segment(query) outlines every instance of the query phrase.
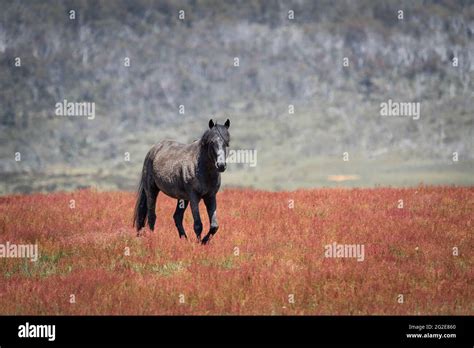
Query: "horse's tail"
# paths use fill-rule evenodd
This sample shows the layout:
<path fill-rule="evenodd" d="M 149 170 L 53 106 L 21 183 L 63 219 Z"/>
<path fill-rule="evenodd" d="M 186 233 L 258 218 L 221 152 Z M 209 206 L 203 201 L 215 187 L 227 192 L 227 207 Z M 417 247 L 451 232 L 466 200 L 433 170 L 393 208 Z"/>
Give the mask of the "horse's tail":
<path fill-rule="evenodd" d="M 142 173 L 140 181 L 138 188 L 137 196 L 137 200 L 135 206 L 133 221 L 133 225 L 136 227 L 137 231 L 144 227 L 147 215 L 147 207 L 146 196 L 144 187 L 146 178 L 146 170 L 145 170 L 147 163 L 148 157 L 147 155 L 143 166 Z"/>

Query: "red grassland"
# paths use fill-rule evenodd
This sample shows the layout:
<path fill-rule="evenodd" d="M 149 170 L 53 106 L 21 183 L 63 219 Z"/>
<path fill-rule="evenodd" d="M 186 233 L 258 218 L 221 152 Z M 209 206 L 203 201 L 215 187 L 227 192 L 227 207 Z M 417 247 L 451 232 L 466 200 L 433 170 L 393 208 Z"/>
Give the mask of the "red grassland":
<path fill-rule="evenodd" d="M 189 241 L 179 240 L 172 217 L 176 201 L 162 195 L 158 198 L 156 231 L 137 238 L 131 224 L 135 196 L 131 193 L 83 191 L 64 193 L 0 197 L 0 243 L 38 243 L 41 258 L 36 262 L 24 259 L 0 258 L 0 314 L 284 314 L 473 314 L 472 215 L 474 203 L 474 188 L 420 187 L 411 189 L 323 189 L 276 193 L 248 190 L 225 190 L 218 194 L 219 232 L 208 246 L 197 245 L 192 228 L 192 219 L 189 208 L 185 215 L 185 225 Z M 362 263 L 353 258 L 324 258 L 324 246 L 334 242 L 345 244 L 364 244 L 365 258 Z M 208 228 L 207 216 L 202 206 L 200 215 Z M 404 204 L 403 210 L 396 207 L 401 198 Z M 453 255 L 453 247 L 458 247 L 459 256 Z M 75 209 L 70 208 L 70 199 L 75 200 Z M 294 209 L 289 209 L 289 200 L 294 200 Z M 291 293 L 295 303 L 288 303 Z M 76 303 L 70 303 L 72 293 Z M 404 303 L 398 302 L 401 293 Z M 131 255 L 124 255 L 127 247 Z"/>

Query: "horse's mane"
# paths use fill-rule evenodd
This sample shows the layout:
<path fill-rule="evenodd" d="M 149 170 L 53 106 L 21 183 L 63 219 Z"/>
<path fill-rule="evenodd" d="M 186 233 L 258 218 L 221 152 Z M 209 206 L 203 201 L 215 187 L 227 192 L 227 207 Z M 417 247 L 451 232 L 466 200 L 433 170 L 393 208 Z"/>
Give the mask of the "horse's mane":
<path fill-rule="evenodd" d="M 202 144 L 206 145 L 207 143 L 208 145 L 211 140 L 212 136 L 212 133 L 210 129 L 209 129 L 205 131 L 201 138 L 201 140 Z"/>

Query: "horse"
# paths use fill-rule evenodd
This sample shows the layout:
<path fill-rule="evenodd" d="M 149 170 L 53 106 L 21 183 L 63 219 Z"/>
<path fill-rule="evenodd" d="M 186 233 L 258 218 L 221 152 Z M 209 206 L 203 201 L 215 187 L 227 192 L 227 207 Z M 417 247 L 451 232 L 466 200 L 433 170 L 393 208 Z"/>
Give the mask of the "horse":
<path fill-rule="evenodd" d="M 156 219 L 155 211 L 157 196 L 160 191 L 173 198 L 177 199 L 177 205 L 173 217 L 180 238 L 188 239 L 182 224 L 185 210 L 190 202 L 194 224 L 194 230 L 198 242 L 206 245 L 218 230 L 216 195 L 221 185 L 221 173 L 226 170 L 227 151 L 230 141 L 230 135 L 229 131 L 230 123 L 229 119 L 222 125 L 216 123 L 211 119 L 208 124 L 209 128 L 204 133 L 201 138 L 189 144 L 183 144 L 168 140 L 162 141 L 152 147 L 147 154 L 144 161 L 140 182 L 138 188 L 137 199 L 134 212 L 133 223 L 137 230 L 138 237 L 147 220 L 150 230 L 154 231 Z M 210 228 L 206 236 L 201 241 L 201 235 L 203 228 L 199 211 L 199 204 L 202 198 L 204 202 L 210 222 Z"/>

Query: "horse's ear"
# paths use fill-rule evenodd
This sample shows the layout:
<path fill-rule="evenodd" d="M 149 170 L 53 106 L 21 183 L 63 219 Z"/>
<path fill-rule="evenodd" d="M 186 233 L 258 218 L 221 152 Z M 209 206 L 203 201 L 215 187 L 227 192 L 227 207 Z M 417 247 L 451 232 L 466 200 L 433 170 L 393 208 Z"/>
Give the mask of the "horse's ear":
<path fill-rule="evenodd" d="M 209 127 L 211 130 L 214 126 L 215 125 L 212 119 L 210 119 L 209 122 Z"/>
<path fill-rule="evenodd" d="M 227 119 L 224 125 L 227 129 L 230 127 L 230 121 L 231 120 Z"/>

